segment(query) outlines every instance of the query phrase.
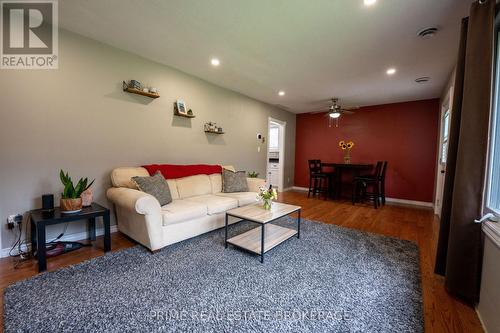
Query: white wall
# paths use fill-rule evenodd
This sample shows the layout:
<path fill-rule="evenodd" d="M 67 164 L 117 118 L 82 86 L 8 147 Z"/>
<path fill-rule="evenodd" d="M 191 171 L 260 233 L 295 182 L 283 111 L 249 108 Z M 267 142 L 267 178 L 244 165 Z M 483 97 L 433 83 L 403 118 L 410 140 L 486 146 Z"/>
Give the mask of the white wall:
<path fill-rule="evenodd" d="M 0 70 L 0 213 L 3 248 L 11 246 L 14 234 L 5 227 L 6 216 L 41 207 L 41 194 L 54 192 L 58 203 L 61 187 L 57 174 L 61 167 L 75 177 L 96 178 L 94 200 L 109 207 L 104 191 L 110 186 L 109 173 L 116 166 L 134 166 L 152 163 L 204 163 L 233 164 L 239 170 L 256 171 L 265 176 L 267 145 L 261 143 L 261 152 L 257 151 L 256 133 L 267 133 L 268 116 L 287 122 L 285 172 L 285 187 L 293 185 L 295 140 L 295 115 L 237 93 L 227 90 L 171 68 L 66 31 L 61 31 L 59 45 L 59 70 Z M 159 89 L 161 97 L 155 100 L 140 96 L 125 93 L 121 90 L 122 80 L 136 79 Z M 179 98 L 185 99 L 188 108 L 192 108 L 197 117 L 191 120 L 173 116 L 173 102 Z M 203 123 L 213 120 L 222 126 L 227 134 L 221 135 L 204 134 Z M 82 223 L 68 227 L 68 233 L 84 231 Z M 61 232 L 63 225 L 52 227 L 48 238 Z"/>

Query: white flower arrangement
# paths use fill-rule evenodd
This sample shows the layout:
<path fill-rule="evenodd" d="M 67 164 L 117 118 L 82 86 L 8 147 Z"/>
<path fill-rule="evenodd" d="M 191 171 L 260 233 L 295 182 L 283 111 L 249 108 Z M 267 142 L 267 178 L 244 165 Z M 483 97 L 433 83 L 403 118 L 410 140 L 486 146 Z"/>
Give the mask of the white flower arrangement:
<path fill-rule="evenodd" d="M 259 192 L 257 196 L 257 201 L 263 200 L 264 202 L 264 208 L 267 209 L 271 209 L 271 206 L 272 200 L 276 200 L 278 198 L 278 194 L 277 190 L 270 185 L 269 188 L 263 187 L 264 186 L 259 187 Z"/>

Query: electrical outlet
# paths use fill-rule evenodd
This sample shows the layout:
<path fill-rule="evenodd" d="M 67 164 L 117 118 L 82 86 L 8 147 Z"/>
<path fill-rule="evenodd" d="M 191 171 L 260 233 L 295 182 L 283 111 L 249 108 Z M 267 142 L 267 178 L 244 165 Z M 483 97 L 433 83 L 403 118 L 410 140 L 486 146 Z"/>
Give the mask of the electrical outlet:
<path fill-rule="evenodd" d="M 16 224 L 21 224 L 23 219 L 23 216 L 20 214 L 17 214 L 13 215 L 9 215 L 7 219 L 7 223 L 8 229 L 12 229 L 14 228 Z"/>

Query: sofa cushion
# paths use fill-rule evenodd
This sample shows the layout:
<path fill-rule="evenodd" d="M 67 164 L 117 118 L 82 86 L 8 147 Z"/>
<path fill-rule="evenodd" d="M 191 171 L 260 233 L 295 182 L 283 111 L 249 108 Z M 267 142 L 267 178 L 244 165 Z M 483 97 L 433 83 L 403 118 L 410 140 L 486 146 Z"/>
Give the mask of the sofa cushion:
<path fill-rule="evenodd" d="M 184 200 L 190 201 L 205 205 L 206 205 L 209 216 L 210 215 L 221 213 L 234 208 L 238 207 L 238 202 L 236 199 L 232 198 L 209 194 L 210 195 L 206 195 L 191 197 Z"/>
<path fill-rule="evenodd" d="M 150 176 L 148 172 L 145 168 L 141 167 L 119 167 L 112 170 L 111 175 L 111 182 L 114 187 L 122 187 L 134 189 L 138 189 L 137 188 L 136 184 L 132 181 L 132 177 L 137 176 L 141 177 L 145 177 Z"/>
<path fill-rule="evenodd" d="M 166 180 L 169 186 L 170 191 L 172 199 L 173 200 L 179 199 L 179 195 L 176 182 L 174 179 L 168 179 Z"/>
<path fill-rule="evenodd" d="M 208 175 L 197 175 L 188 177 L 176 179 L 176 182 L 179 195 L 179 198 L 182 199 L 195 196 L 210 194 L 212 193 L 212 188 L 210 180 Z"/>
<path fill-rule="evenodd" d="M 158 172 L 153 176 L 142 177 L 136 176 L 131 178 L 136 184 L 138 189 L 155 197 L 162 206 L 172 202 L 172 199 L 167 181 L 164 178 L 160 172 Z"/>
<path fill-rule="evenodd" d="M 234 193 L 218 193 L 215 195 L 219 196 L 232 198 L 237 200 L 238 201 L 238 205 L 239 207 L 251 204 L 257 202 L 257 193 L 253 192 L 236 192 Z"/>
<path fill-rule="evenodd" d="M 207 215 L 207 206 L 203 204 L 197 202 L 185 200 L 175 200 L 170 203 L 166 205 L 162 206 L 163 225 L 166 226 L 197 218 L 202 217 Z"/>
<path fill-rule="evenodd" d="M 226 193 L 243 192 L 248 192 L 248 186 L 246 176 L 246 171 L 241 171 L 235 172 L 228 170 L 224 169 L 222 172 L 222 192 Z"/>
<path fill-rule="evenodd" d="M 210 180 L 212 189 L 212 194 L 219 193 L 222 191 L 222 178 L 221 174 L 211 174 L 213 175 L 209 175 Z"/>

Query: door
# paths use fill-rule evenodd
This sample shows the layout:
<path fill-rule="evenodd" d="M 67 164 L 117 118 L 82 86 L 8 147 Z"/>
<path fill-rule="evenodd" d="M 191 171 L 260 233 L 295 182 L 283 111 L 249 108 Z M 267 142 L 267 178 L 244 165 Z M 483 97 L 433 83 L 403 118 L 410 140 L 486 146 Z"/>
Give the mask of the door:
<path fill-rule="evenodd" d="M 268 123 L 268 144 L 267 167 L 267 183 L 281 191 L 284 189 L 284 160 L 285 156 L 284 152 L 285 148 L 285 139 L 286 123 L 276 119 L 269 118 Z"/>
<path fill-rule="evenodd" d="M 440 132 L 439 147 L 439 154 L 436 181 L 436 187 L 434 209 L 434 211 L 440 218 L 441 214 L 442 202 L 445 178 L 449 135 L 451 115 L 451 103 L 450 97 L 452 94 L 452 88 L 450 88 L 449 92 L 446 99 L 444 101 L 441 106 Z"/>

